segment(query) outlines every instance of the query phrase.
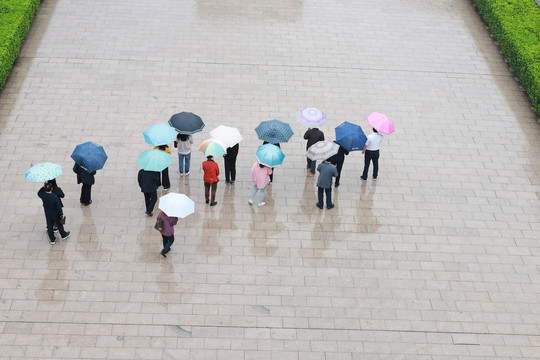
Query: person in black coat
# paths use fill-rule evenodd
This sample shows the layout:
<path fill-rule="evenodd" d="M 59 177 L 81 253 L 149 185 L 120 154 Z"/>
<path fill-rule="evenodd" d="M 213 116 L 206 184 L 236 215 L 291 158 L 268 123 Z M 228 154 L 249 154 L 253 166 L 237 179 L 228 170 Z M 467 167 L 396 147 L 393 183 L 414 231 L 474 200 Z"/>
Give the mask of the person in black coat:
<path fill-rule="evenodd" d="M 319 141 L 325 140 L 323 132 L 317 128 L 308 128 L 304 135 L 304 139 L 307 140 L 306 150 L 308 150 L 311 146 Z M 307 158 L 307 168 L 310 172 L 310 176 L 314 176 L 316 168 L 316 160 L 310 160 L 312 159 Z"/>
<path fill-rule="evenodd" d="M 224 157 L 224 165 L 225 170 L 226 184 L 234 184 L 236 175 L 236 161 L 239 149 L 239 144 L 237 144 L 232 147 L 227 148 Z"/>
<path fill-rule="evenodd" d="M 339 187 L 340 182 L 340 178 L 342 167 L 344 162 L 345 156 L 349 154 L 349 151 L 348 151 L 342 146 L 338 144 L 339 148 L 338 153 L 330 158 L 330 162 L 336 166 L 338 174 L 335 181 L 335 188 Z M 336 140 L 334 142 L 337 144 Z"/>
<path fill-rule="evenodd" d="M 272 173 L 270 175 L 270 183 L 274 182 L 273 181 L 273 179 L 274 167 L 271 167 L 272 171 Z M 272 145 L 274 145 L 280 148 L 280 143 L 272 143 Z M 263 145 L 267 144 L 270 142 L 264 141 L 263 140 Z"/>
<path fill-rule="evenodd" d="M 73 170 L 77 175 L 77 184 L 82 183 L 80 199 L 80 203 L 86 206 L 90 205 L 92 203 L 91 196 L 91 188 L 95 181 L 94 175 L 96 174 L 96 171 L 88 173 L 86 169 L 79 165 L 80 164 L 75 163 Z"/>
<path fill-rule="evenodd" d="M 61 221 L 64 217 L 61 204 L 58 196 L 53 193 L 53 188 L 52 184 L 46 182 L 43 187 L 39 190 L 37 194 L 42 200 L 46 219 L 47 229 L 48 236 L 49 236 L 51 245 L 55 244 L 56 239 L 55 238 L 53 228 L 54 224 L 56 223 L 61 236 L 63 240 L 67 239 L 71 233 L 65 230 Z"/>
<path fill-rule="evenodd" d="M 141 189 L 144 194 L 145 200 L 146 212 L 145 212 L 148 216 L 152 216 L 154 207 L 157 201 L 157 188 L 159 187 L 160 179 L 160 172 L 148 171 L 141 169 L 138 174 L 138 183 Z"/>
<path fill-rule="evenodd" d="M 63 207 L 62 198 L 66 197 L 65 196 L 65 195 L 61 188 L 57 185 L 56 180 L 57 179 L 52 179 L 45 182 L 50 184 L 54 187 L 53 188 L 52 192 L 58 196 L 60 203 L 61 207 Z M 56 223 L 54 223 L 53 231 L 55 232 L 58 231 L 58 227 Z"/>

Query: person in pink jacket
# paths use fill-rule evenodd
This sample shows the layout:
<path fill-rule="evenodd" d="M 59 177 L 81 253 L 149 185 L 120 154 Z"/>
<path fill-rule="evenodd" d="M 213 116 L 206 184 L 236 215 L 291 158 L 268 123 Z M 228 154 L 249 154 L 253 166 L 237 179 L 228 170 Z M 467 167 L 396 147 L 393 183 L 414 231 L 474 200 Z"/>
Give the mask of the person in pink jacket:
<path fill-rule="evenodd" d="M 255 162 L 252 167 L 252 178 L 251 178 L 254 182 L 251 197 L 248 201 L 251 206 L 253 204 L 253 200 L 258 191 L 260 191 L 260 202 L 256 205 L 260 206 L 265 206 L 264 197 L 266 193 L 267 186 L 270 181 L 270 175 L 273 173 L 271 168 L 257 162 Z"/>
<path fill-rule="evenodd" d="M 163 244 L 163 249 L 160 254 L 164 257 L 166 257 L 166 254 L 170 251 L 171 247 L 174 242 L 174 227 L 178 221 L 178 217 L 170 217 L 165 213 L 162 210 L 158 216 L 162 221 L 162 227 L 160 231 L 162 236 Z"/>

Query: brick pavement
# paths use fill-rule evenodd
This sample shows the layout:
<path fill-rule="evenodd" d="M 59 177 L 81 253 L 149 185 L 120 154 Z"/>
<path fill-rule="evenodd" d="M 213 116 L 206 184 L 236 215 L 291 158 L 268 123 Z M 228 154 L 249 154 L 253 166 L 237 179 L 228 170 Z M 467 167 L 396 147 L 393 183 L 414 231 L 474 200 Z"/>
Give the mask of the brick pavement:
<path fill-rule="evenodd" d="M 469 0 L 294 1 L 125 1 L 48 0 L 43 3 L 0 100 L 1 191 L 0 224 L 0 358 L 183 359 L 540 359 L 540 160 L 540 128 L 530 106 Z M 149 125 L 166 121 L 173 113 L 185 110 L 200 114 L 208 126 L 194 138 L 198 144 L 220 123 L 236 126 L 243 132 L 236 185 L 219 184 L 216 208 L 205 207 L 200 166 L 203 154 L 193 151 L 191 177 L 179 178 L 176 157 L 171 168 L 172 190 L 187 194 L 197 202 L 196 213 L 178 223 L 174 248 L 166 260 L 159 255 L 161 239 L 144 213 L 143 198 L 136 183 L 137 155 L 148 148 L 141 134 Z M 316 208 L 315 179 L 305 176 L 303 127 L 295 121 L 295 112 L 310 105 L 324 110 L 329 121 L 321 128 L 331 140 L 334 127 L 346 120 L 368 128 L 365 117 L 371 110 L 387 113 L 398 130 L 383 140 L 379 183 L 359 181 L 363 158 L 358 152 L 347 156 L 339 189 L 334 190 L 336 208 L 322 211 Z M 282 147 L 287 156 L 267 194 L 265 208 L 249 207 L 250 169 L 258 141 L 253 129 L 260 121 L 274 118 L 290 122 L 296 135 Z M 64 204 L 72 237 L 53 246 L 48 244 L 37 184 L 24 181 L 24 173 L 32 164 L 50 160 L 65 167 L 57 181 L 67 194 Z M 105 168 L 97 173 L 91 207 L 81 207 L 70 154 L 76 144 L 89 140 L 102 144 L 110 156 Z"/>

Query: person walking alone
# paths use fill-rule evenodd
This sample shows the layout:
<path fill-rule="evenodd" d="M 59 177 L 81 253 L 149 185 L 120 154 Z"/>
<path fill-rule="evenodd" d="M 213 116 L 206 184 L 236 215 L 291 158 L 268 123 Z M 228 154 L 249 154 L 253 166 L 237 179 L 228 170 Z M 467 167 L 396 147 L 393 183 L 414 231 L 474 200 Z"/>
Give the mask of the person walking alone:
<path fill-rule="evenodd" d="M 349 154 L 349 150 L 348 152 L 343 146 L 339 145 L 338 153 L 330 158 L 330 162 L 336 166 L 338 174 L 335 181 L 335 188 L 339 187 L 340 184 L 340 180 L 341 172 L 345 158 L 345 156 Z M 337 143 L 336 141 L 333 142 Z"/>
<path fill-rule="evenodd" d="M 239 149 L 239 143 L 231 147 L 227 148 L 224 157 L 225 172 L 226 184 L 234 184 L 236 176 L 236 161 Z"/>
<path fill-rule="evenodd" d="M 205 194 L 205 202 L 211 206 L 214 206 L 218 203 L 215 201 L 215 197 L 217 189 L 217 185 L 219 181 L 218 174 L 219 176 L 219 168 L 217 164 L 213 159 L 212 155 L 207 156 L 207 161 L 204 161 L 202 165 L 204 173 L 203 180 L 204 178 Z M 211 197 L 210 194 L 210 189 L 211 191 Z"/>
<path fill-rule="evenodd" d="M 77 175 L 77 184 L 82 183 L 80 199 L 80 203 L 86 206 L 90 205 L 92 203 L 91 196 L 91 188 L 95 181 L 95 177 L 96 171 L 89 173 L 83 167 L 76 163 L 75 162 L 73 170 Z"/>
<path fill-rule="evenodd" d="M 193 143 L 193 138 L 191 135 L 179 134 L 177 136 L 177 140 L 174 141 L 174 145 L 178 150 L 179 168 L 180 176 L 186 176 L 190 175 L 190 170 L 191 150 Z"/>
<path fill-rule="evenodd" d="M 160 179 L 160 173 L 158 172 L 141 169 L 138 174 L 138 183 L 141 189 L 144 194 L 146 211 L 145 212 L 148 216 L 152 216 L 154 207 L 157 201 L 157 189 L 159 185 Z"/>
<path fill-rule="evenodd" d="M 304 139 L 307 140 L 306 149 L 306 150 L 314 144 L 318 142 L 319 141 L 325 140 L 324 133 L 320 130 L 317 128 L 308 128 L 304 135 Z M 316 167 L 316 160 L 312 160 L 308 158 L 307 159 L 307 168 L 309 171 L 310 176 L 314 176 Z"/>
<path fill-rule="evenodd" d="M 161 230 L 159 230 L 162 236 L 163 245 L 163 249 L 160 254 L 164 257 L 166 257 L 166 255 L 171 249 L 171 247 L 174 242 L 174 227 L 178 221 L 178 217 L 169 217 L 165 212 L 161 211 L 157 218 L 162 219 L 162 226 Z"/>
<path fill-rule="evenodd" d="M 253 185 L 251 197 L 248 201 L 250 205 L 253 205 L 253 200 L 259 190 L 260 194 L 260 199 L 257 205 L 260 207 L 265 205 L 264 198 L 266 193 L 267 187 L 270 181 L 270 175 L 273 173 L 271 168 L 257 162 L 255 162 L 252 167 L 252 175 L 251 179 L 254 183 Z"/>
<path fill-rule="evenodd" d="M 169 176 L 168 167 L 161 171 L 160 176 L 161 174 L 160 179 L 158 187 L 162 185 L 163 185 L 164 190 L 166 190 L 170 189 L 170 180 Z M 159 150 L 164 152 L 168 154 L 171 154 L 171 150 L 169 146 L 167 145 L 161 145 L 154 147 L 154 150 Z"/>
<path fill-rule="evenodd" d="M 65 230 L 62 223 L 62 219 L 65 219 L 59 197 L 53 193 L 53 185 L 47 182 L 45 182 L 43 187 L 39 190 L 37 194 L 42 200 L 46 219 L 47 231 L 50 240 L 50 244 L 54 245 L 56 241 L 53 228 L 55 223 L 56 224 L 60 233 L 62 240 L 66 240 L 70 236 L 70 232 Z"/>
<path fill-rule="evenodd" d="M 319 171 L 319 175 L 317 183 L 318 189 L 318 203 L 316 204 L 318 208 L 323 209 L 323 196 L 326 192 L 326 199 L 327 209 L 331 209 L 335 206 L 332 202 L 332 183 L 333 177 L 337 177 L 338 173 L 336 167 L 332 164 L 327 159 L 317 166 L 317 171 Z"/>
<path fill-rule="evenodd" d="M 368 136 L 364 147 L 361 154 L 365 154 L 364 169 L 361 178 L 362 181 L 367 181 L 367 177 L 371 160 L 373 163 L 373 180 L 377 181 L 378 173 L 378 161 L 380 153 L 380 145 L 384 137 L 373 127 L 373 133 Z"/>

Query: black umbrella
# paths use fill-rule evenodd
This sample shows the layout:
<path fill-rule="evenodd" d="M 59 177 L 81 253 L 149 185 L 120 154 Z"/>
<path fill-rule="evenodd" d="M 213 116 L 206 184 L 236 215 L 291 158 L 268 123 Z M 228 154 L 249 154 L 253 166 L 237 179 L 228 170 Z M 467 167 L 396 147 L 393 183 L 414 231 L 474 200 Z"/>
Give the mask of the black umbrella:
<path fill-rule="evenodd" d="M 182 112 L 176 114 L 172 116 L 168 122 L 171 127 L 175 128 L 176 131 L 181 134 L 190 135 L 202 131 L 205 125 L 201 118 L 201 117 L 190 112 Z"/>

